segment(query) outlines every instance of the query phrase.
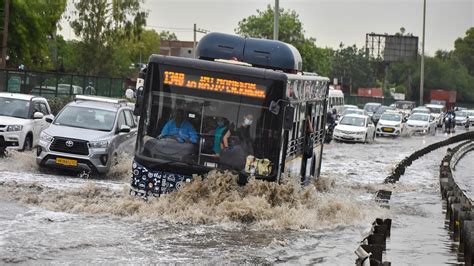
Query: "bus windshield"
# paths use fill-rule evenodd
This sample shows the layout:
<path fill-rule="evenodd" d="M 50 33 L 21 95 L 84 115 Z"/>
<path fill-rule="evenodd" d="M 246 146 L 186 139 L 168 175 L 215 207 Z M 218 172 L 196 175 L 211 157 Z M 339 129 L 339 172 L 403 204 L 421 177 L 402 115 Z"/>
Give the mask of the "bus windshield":
<path fill-rule="evenodd" d="M 208 168 L 228 169 L 240 172 L 252 170 L 245 168 L 249 160 L 260 160 L 265 161 L 267 170 L 258 172 L 268 175 L 273 174 L 272 169 L 278 160 L 281 138 L 281 120 L 279 116 L 271 112 L 265 104 L 269 98 L 263 94 L 271 94 L 277 87 L 272 80 L 260 80 L 254 79 L 246 84 L 242 83 L 247 89 L 256 83 L 257 90 L 249 89 L 239 92 L 222 90 L 218 92 L 210 90 L 206 85 L 201 88 L 191 87 L 186 87 L 186 84 L 192 84 L 193 80 L 201 80 L 197 76 L 202 74 L 194 74 L 188 81 L 168 84 L 166 79 L 154 79 L 152 88 L 145 97 L 147 101 L 146 108 L 142 114 L 144 121 L 144 128 L 139 131 L 137 146 L 137 155 L 149 161 L 155 162 L 161 165 L 178 163 Z"/>

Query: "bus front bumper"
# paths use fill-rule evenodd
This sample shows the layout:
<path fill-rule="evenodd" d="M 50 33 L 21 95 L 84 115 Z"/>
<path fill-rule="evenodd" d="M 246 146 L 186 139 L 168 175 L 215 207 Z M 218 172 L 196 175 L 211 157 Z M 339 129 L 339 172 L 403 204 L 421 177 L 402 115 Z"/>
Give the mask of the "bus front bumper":
<path fill-rule="evenodd" d="M 183 183 L 188 183 L 193 180 L 192 176 L 182 175 L 174 173 L 167 172 L 150 169 L 148 169 L 135 161 L 133 161 L 132 166 L 132 174 L 130 187 L 130 191 L 131 195 L 147 198 L 145 197 L 152 196 L 158 197 L 163 194 L 167 194 L 180 189 Z"/>

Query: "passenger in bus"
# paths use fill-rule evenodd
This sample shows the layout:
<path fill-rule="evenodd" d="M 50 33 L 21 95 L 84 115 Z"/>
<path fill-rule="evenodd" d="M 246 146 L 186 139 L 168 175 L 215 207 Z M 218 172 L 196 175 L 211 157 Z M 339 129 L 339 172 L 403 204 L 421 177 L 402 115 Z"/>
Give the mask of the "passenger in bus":
<path fill-rule="evenodd" d="M 228 120 L 220 116 L 217 120 L 217 126 L 214 133 L 214 143 L 213 150 L 216 155 L 220 155 L 221 151 L 221 150 L 225 149 L 229 147 L 229 138 L 231 134 L 231 133 Z"/>
<path fill-rule="evenodd" d="M 242 124 L 238 127 L 237 132 L 238 138 L 239 136 L 240 143 L 243 149 L 249 154 L 254 154 L 253 145 L 251 138 L 250 132 L 250 128 L 253 122 L 253 115 L 251 114 L 247 114 L 244 118 Z"/>
<path fill-rule="evenodd" d="M 196 144 L 198 140 L 198 136 L 196 131 L 190 122 L 185 118 L 185 114 L 184 110 L 180 109 L 175 112 L 174 118 L 167 122 L 163 128 L 158 138 L 170 138 L 174 139 L 180 143 L 191 143 Z"/>

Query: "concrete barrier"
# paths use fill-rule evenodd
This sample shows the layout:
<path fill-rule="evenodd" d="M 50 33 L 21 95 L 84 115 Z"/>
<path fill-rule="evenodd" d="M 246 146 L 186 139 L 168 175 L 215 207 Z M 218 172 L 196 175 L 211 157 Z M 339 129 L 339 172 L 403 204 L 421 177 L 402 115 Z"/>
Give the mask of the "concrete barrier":
<path fill-rule="evenodd" d="M 454 144 L 463 141 L 474 140 L 474 131 L 468 131 L 470 132 L 463 133 L 449 138 L 443 141 L 438 142 L 427 146 L 421 149 L 416 151 L 401 161 L 395 168 L 389 176 L 387 176 L 384 182 L 387 183 L 394 183 L 399 181 L 400 177 L 405 173 L 405 169 L 409 166 L 416 160 L 420 158 L 430 152 L 445 146 Z M 450 149 L 448 149 L 448 153 L 450 153 Z M 456 159 L 459 160 L 460 158 Z"/>
<path fill-rule="evenodd" d="M 474 225 L 473 216 L 474 216 L 472 200 L 459 186 L 453 176 L 452 172 L 461 158 L 470 151 L 474 151 L 474 137 L 470 140 L 462 143 L 448 150 L 440 165 L 440 189 L 442 197 L 446 202 L 446 217 L 449 221 L 449 228 L 453 233 L 453 241 L 459 241 L 459 251 L 464 253 L 464 257 L 465 265 L 473 265 L 474 261 Z"/>

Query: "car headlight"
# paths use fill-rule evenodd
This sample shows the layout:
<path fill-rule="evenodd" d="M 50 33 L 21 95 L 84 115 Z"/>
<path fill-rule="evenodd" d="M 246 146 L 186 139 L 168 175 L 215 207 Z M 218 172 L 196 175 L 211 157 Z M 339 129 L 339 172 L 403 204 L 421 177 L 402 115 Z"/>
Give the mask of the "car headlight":
<path fill-rule="evenodd" d="M 394 125 L 394 127 L 400 127 L 401 125 L 402 124 L 398 124 Z"/>
<path fill-rule="evenodd" d="M 99 141 L 93 141 L 89 142 L 89 147 L 92 148 L 107 148 L 109 144 L 110 143 L 106 140 L 101 140 Z"/>
<path fill-rule="evenodd" d="M 52 142 L 53 138 L 52 136 L 48 134 L 43 131 L 44 132 L 41 132 L 40 136 L 40 140 L 47 142 Z"/>
<path fill-rule="evenodd" d="M 21 131 L 23 129 L 23 125 L 9 125 L 7 128 L 7 132 L 16 131 Z"/>
<path fill-rule="evenodd" d="M 340 130 L 338 129 L 334 129 L 334 133 L 340 133 Z"/>
<path fill-rule="evenodd" d="M 367 132 L 363 131 L 359 131 L 361 132 L 356 132 L 356 134 L 361 135 L 365 134 Z"/>

